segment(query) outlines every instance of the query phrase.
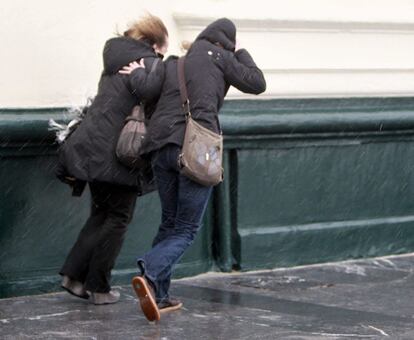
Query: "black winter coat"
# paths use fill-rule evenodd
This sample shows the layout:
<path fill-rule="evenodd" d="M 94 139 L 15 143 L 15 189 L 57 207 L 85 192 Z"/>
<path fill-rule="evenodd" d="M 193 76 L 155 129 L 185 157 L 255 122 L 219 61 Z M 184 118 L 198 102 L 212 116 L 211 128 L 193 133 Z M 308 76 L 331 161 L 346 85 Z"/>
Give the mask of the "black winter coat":
<path fill-rule="evenodd" d="M 118 161 L 115 153 L 116 145 L 126 117 L 130 114 L 134 106 L 143 100 L 148 108 L 159 96 L 164 78 L 164 65 L 159 61 L 154 71 L 150 73 L 151 67 L 157 55 L 149 44 L 126 37 L 117 37 L 107 41 L 103 53 L 104 69 L 99 83 L 98 92 L 80 125 L 66 141 L 61 148 L 59 154 L 60 166 L 58 172 L 58 177 L 62 178 L 62 173 L 82 181 L 91 182 L 96 181 L 135 187 L 140 191 L 147 191 L 143 187 L 150 178 L 143 178 L 142 174 L 150 169 L 132 170 L 124 166 Z M 129 75 L 122 75 L 118 73 L 121 68 L 131 62 L 143 58 L 146 68 L 138 68 Z"/>
<path fill-rule="evenodd" d="M 233 23 L 227 19 L 219 19 L 211 24 L 200 34 L 192 45 L 185 58 L 185 75 L 192 116 L 199 123 L 212 131 L 219 132 L 218 114 L 230 85 L 246 93 L 259 94 L 265 91 L 266 83 L 262 71 L 257 67 L 249 53 L 244 48 L 234 53 L 236 29 Z M 165 79 L 161 95 L 156 108 L 150 119 L 147 136 L 142 150 L 143 154 L 148 154 L 170 143 L 182 146 L 185 132 L 185 117 L 182 110 L 177 74 L 177 57 L 169 57 L 165 63 Z"/>

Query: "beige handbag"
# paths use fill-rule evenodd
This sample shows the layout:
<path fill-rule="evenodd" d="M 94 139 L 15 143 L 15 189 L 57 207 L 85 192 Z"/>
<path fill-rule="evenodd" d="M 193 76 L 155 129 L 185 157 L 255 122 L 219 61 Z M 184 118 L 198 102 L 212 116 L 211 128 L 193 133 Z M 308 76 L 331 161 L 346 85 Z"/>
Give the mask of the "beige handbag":
<path fill-rule="evenodd" d="M 183 145 L 178 161 L 182 174 L 202 185 L 207 186 L 213 186 L 218 184 L 223 181 L 223 169 L 222 165 L 223 151 L 223 138 L 222 133 L 218 134 L 202 126 L 193 119 L 191 114 L 184 72 L 184 57 L 178 58 L 177 66 L 179 86 L 183 109 L 186 119 L 186 127 Z"/>

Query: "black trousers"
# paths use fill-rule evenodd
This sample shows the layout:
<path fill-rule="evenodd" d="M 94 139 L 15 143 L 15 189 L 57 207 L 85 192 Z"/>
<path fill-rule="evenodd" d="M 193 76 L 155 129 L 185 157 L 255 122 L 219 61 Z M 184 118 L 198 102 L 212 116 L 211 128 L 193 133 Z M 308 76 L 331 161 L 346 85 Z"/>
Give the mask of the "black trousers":
<path fill-rule="evenodd" d="M 105 183 L 89 183 L 92 203 L 90 216 L 81 231 L 76 242 L 72 248 L 60 272 L 61 275 L 66 275 L 72 279 L 84 283 L 86 289 L 92 292 L 105 293 L 110 291 L 110 283 L 111 271 L 114 266 L 117 257 L 121 249 L 127 227 L 132 218 L 137 198 L 137 191 L 134 187 L 122 186 Z"/>

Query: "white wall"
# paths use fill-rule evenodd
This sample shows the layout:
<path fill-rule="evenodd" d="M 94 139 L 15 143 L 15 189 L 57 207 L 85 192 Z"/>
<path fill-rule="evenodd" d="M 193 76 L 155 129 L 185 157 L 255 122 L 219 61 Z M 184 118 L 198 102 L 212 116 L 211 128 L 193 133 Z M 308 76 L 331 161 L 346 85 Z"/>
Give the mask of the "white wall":
<path fill-rule="evenodd" d="M 169 28 L 171 43 L 170 53 L 180 53 L 179 44 L 182 39 L 191 40 L 210 22 L 216 18 L 226 16 L 234 20 L 238 28 L 238 38 L 243 46 L 250 50 L 260 67 L 264 68 L 269 90 L 260 98 L 311 97 L 387 96 L 411 96 L 414 92 L 414 0 L 268 0 L 245 1 L 225 0 L 154 0 L 143 6 L 144 2 L 128 0 L 73 0 L 69 1 L 47 0 L 30 1 L 16 0 L 3 0 L 0 12 L 0 41 L 2 45 L 0 56 L 1 73 L 0 82 L 0 107 L 51 107 L 83 104 L 86 97 L 95 93 L 102 66 L 101 52 L 105 40 L 113 36 L 117 26 L 121 32 L 129 21 L 140 16 L 147 10 L 161 17 Z M 229 93 L 232 98 L 244 97 L 235 89 Z"/>

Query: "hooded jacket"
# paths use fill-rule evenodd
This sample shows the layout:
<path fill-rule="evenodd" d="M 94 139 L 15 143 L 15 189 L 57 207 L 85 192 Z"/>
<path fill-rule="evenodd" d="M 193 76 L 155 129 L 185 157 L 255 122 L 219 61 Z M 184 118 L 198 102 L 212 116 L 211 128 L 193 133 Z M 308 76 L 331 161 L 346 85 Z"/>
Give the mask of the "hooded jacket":
<path fill-rule="evenodd" d="M 143 177 L 144 169 L 131 170 L 120 163 L 117 159 L 115 152 L 118 139 L 125 122 L 125 118 L 132 112 L 132 108 L 142 101 L 149 107 L 156 100 L 160 93 L 164 77 L 164 67 L 162 62 L 157 63 L 154 71 L 150 72 L 153 63 L 157 56 L 151 46 L 144 42 L 125 37 L 118 37 L 106 41 L 103 53 L 103 61 L 104 67 L 99 84 L 97 94 L 87 112 L 85 117 L 79 126 L 65 142 L 59 152 L 60 165 L 58 169 L 58 177 L 62 178 L 62 174 L 73 177 L 80 181 L 93 182 L 103 182 L 133 187 L 141 192 L 146 190 Z M 117 72 L 131 62 L 144 58 L 145 69 L 141 68 L 136 69 L 129 75 L 123 75 Z"/>
<path fill-rule="evenodd" d="M 185 75 L 192 116 L 198 123 L 211 130 L 218 133 L 220 130 L 218 118 L 218 114 L 230 85 L 246 93 L 259 94 L 265 91 L 266 83 L 262 71 L 258 68 L 250 55 L 244 48 L 235 52 L 236 28 L 232 21 L 224 18 L 212 23 L 201 32 L 192 45 L 185 58 Z M 168 144 L 174 144 L 182 146 L 185 132 L 185 117 L 183 113 L 177 74 L 177 57 L 169 57 L 165 63 L 165 79 L 160 98 L 149 122 L 148 131 L 142 150 L 143 154 L 149 154 Z"/>

